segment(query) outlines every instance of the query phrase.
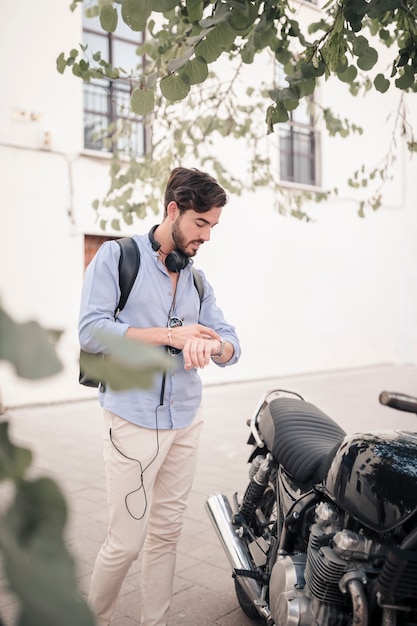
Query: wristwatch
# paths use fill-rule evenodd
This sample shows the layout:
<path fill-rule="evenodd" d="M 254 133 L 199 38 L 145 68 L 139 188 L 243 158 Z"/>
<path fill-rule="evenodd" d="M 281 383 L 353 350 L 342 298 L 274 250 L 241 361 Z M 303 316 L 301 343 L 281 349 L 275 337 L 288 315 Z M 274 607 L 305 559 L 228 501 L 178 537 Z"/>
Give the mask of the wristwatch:
<path fill-rule="evenodd" d="M 227 341 L 220 337 L 220 348 L 218 353 L 214 354 L 211 355 L 212 358 L 215 357 L 217 358 L 222 356 L 223 353 L 225 348 L 226 342 Z"/>

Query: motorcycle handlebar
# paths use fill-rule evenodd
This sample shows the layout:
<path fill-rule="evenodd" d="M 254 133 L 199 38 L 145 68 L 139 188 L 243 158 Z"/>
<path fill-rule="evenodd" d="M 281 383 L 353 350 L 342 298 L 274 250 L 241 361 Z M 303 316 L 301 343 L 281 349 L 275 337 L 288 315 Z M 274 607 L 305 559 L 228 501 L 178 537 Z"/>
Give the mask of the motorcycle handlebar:
<path fill-rule="evenodd" d="M 409 412 L 417 414 L 417 398 L 409 395 L 386 391 L 382 391 L 379 396 L 379 400 L 381 404 L 403 411 Z"/>

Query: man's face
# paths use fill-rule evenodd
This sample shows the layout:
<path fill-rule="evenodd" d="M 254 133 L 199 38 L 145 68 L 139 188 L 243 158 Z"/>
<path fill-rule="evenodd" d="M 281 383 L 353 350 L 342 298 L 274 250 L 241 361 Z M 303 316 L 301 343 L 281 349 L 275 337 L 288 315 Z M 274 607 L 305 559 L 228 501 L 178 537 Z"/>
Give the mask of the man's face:
<path fill-rule="evenodd" d="M 193 210 L 187 210 L 182 213 L 178 210 L 178 214 L 172 224 L 172 231 L 171 229 L 172 238 L 177 249 L 187 256 L 191 257 L 195 256 L 201 244 L 210 239 L 211 230 L 219 221 L 222 210 L 222 207 L 214 207 L 204 213 L 199 213 Z"/>

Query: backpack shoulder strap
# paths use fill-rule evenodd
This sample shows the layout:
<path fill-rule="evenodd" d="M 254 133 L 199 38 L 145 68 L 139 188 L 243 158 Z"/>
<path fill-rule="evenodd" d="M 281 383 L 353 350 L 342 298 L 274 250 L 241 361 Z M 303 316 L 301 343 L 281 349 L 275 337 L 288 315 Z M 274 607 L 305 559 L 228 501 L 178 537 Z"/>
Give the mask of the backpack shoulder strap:
<path fill-rule="evenodd" d="M 140 252 L 136 241 L 131 236 L 115 240 L 120 247 L 119 272 L 119 285 L 121 293 L 120 299 L 115 314 L 116 316 L 125 306 L 131 290 L 138 273 L 140 265 Z M 199 272 L 194 267 L 192 268 L 194 284 L 199 296 L 201 305 L 204 295 L 204 285 L 203 280 Z"/>
<path fill-rule="evenodd" d="M 193 276 L 194 282 L 195 287 L 199 295 L 200 301 L 200 307 L 201 309 L 201 305 L 204 295 L 204 285 L 203 280 L 200 274 L 196 268 L 192 267 Z"/>
<path fill-rule="evenodd" d="M 140 264 L 140 254 L 138 246 L 135 240 L 131 237 L 124 237 L 116 241 L 120 247 L 119 272 L 119 283 L 121 294 L 117 308 L 115 312 L 115 316 L 123 309 L 126 303 L 133 285 L 138 273 Z"/>

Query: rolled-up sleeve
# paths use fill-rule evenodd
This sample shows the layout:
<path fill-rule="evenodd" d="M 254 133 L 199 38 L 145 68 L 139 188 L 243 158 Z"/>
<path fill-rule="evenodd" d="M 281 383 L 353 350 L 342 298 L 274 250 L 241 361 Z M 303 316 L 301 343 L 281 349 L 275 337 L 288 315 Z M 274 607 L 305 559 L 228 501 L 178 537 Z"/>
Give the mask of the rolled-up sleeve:
<path fill-rule="evenodd" d="M 213 288 L 207 280 L 203 272 L 198 270 L 203 279 L 204 285 L 204 295 L 201 307 L 200 315 L 199 319 L 200 323 L 209 327 L 216 331 L 223 339 L 231 343 L 234 348 L 234 353 L 230 360 L 224 363 L 213 362 L 220 367 L 224 367 L 235 364 L 239 360 L 241 353 L 241 348 L 237 333 L 234 326 L 228 323 L 225 318 L 222 310 L 217 304 Z"/>

